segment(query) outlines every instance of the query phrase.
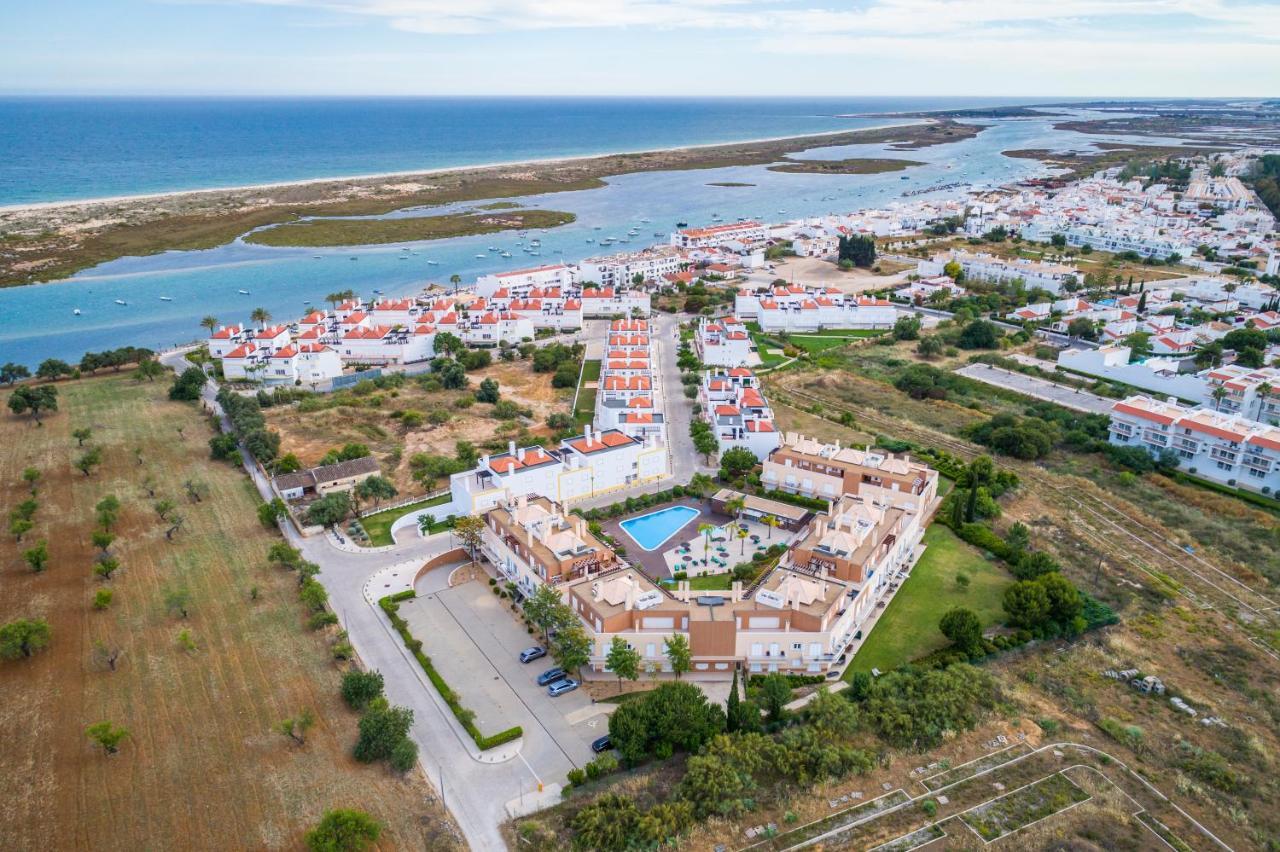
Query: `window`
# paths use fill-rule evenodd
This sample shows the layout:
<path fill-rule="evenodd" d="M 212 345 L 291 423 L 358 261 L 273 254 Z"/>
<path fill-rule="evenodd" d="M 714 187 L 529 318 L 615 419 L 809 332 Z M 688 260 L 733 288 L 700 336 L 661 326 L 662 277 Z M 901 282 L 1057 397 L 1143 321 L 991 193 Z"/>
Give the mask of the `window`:
<path fill-rule="evenodd" d="M 802 643 L 794 643 L 792 646 L 792 650 L 798 651 L 802 650 Z"/>
<path fill-rule="evenodd" d="M 646 648 L 645 655 L 647 657 L 652 658 L 657 656 L 656 649 L 656 643 L 651 642 L 646 644 Z"/>
<path fill-rule="evenodd" d="M 1264 471 L 1253 468 L 1249 468 L 1247 473 L 1251 476 L 1255 478 L 1261 479 L 1266 476 L 1266 472 Z"/>
<path fill-rule="evenodd" d="M 817 657 L 821 655 L 822 651 L 820 643 L 811 643 L 809 647 L 809 657 Z"/>
<path fill-rule="evenodd" d="M 750 650 L 750 656 L 755 657 L 763 656 L 763 643 L 752 643 Z"/>
<path fill-rule="evenodd" d="M 1217 468 L 1221 470 L 1228 471 L 1232 470 L 1233 465 L 1229 463 L 1221 461 L 1217 461 L 1216 464 Z"/>

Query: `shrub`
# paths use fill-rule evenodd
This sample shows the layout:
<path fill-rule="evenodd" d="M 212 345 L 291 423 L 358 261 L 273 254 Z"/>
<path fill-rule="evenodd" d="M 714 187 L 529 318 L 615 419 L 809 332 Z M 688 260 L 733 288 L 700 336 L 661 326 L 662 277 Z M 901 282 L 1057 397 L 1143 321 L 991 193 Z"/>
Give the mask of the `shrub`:
<path fill-rule="evenodd" d="M 309 852 L 359 852 L 366 849 L 378 840 L 381 834 L 381 825 L 367 814 L 361 811 L 348 809 L 337 809 L 326 812 L 316 827 L 306 834 L 305 841 Z"/>
<path fill-rule="evenodd" d="M 383 676 L 377 671 L 368 672 L 353 670 L 345 673 L 342 680 L 340 690 L 345 701 L 352 709 L 361 710 L 372 700 L 379 697 L 383 694 L 384 682 Z"/>

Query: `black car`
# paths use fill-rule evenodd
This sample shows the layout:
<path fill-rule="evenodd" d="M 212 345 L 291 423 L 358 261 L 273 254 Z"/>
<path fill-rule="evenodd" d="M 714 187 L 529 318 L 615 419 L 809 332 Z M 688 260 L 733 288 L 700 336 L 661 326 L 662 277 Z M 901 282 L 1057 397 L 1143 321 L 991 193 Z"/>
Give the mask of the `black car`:
<path fill-rule="evenodd" d="M 539 646 L 533 646 L 522 651 L 519 656 L 520 661 L 525 664 L 546 656 L 547 652 L 545 649 Z"/>
<path fill-rule="evenodd" d="M 567 674 L 561 667 L 554 667 L 545 671 L 537 677 L 536 683 L 540 686 L 545 686 L 551 683 L 565 678 Z"/>
<path fill-rule="evenodd" d="M 591 742 L 591 748 L 593 752 L 598 754 L 611 749 L 614 747 L 610 737 L 607 734 Z"/>

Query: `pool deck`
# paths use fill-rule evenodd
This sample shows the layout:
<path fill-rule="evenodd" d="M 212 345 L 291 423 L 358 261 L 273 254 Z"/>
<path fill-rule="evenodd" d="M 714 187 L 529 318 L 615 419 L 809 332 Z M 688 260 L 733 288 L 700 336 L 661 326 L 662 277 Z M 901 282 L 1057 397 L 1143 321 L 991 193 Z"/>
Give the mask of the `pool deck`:
<path fill-rule="evenodd" d="M 712 511 L 709 501 L 704 502 L 693 498 L 681 498 L 658 506 L 653 506 L 628 516 L 602 522 L 602 529 L 626 547 L 626 559 L 644 570 L 648 575 L 657 579 L 670 578 L 671 574 L 664 553 L 697 536 L 698 526 L 704 523 L 720 525 L 733 520 L 728 516 Z M 621 526 L 621 522 L 653 513 L 677 505 L 688 506 L 699 510 L 699 515 L 692 518 L 656 550 L 644 551 Z"/>

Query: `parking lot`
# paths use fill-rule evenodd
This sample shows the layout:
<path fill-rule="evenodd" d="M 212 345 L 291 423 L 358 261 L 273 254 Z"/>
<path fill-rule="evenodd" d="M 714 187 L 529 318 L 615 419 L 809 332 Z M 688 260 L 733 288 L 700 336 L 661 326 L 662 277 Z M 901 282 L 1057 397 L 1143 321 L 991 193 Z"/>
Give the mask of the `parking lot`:
<path fill-rule="evenodd" d="M 1055 403 L 1074 410 L 1096 414 L 1109 415 L 1115 401 L 1089 392 L 1061 385 L 1039 378 L 979 363 L 968 365 L 954 372 L 978 381 L 1017 392 L 1038 399 Z"/>
<path fill-rule="evenodd" d="M 544 782 L 562 782 L 568 769 L 585 764 L 593 757 L 589 743 L 608 732 L 607 705 L 594 705 L 584 688 L 553 698 L 534 679 L 556 663 L 548 656 L 525 665 L 517 657 L 522 649 L 540 643 L 540 637 L 530 636 L 484 582 L 472 581 L 447 589 L 427 593 L 400 606 L 400 614 L 407 619 L 412 633 L 450 687 L 460 695 L 463 705 L 475 712 L 475 723 L 484 734 L 491 734 L 519 724 L 524 730 L 523 758 Z"/>

